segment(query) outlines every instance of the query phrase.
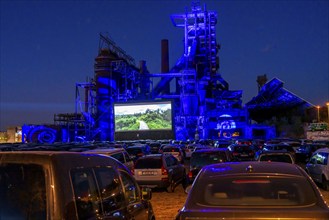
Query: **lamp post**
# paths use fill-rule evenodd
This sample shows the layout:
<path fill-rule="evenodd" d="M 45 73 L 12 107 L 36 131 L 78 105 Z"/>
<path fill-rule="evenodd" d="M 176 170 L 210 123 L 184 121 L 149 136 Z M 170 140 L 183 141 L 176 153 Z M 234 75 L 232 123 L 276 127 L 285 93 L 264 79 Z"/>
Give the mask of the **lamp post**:
<path fill-rule="evenodd" d="M 328 118 L 328 124 L 329 122 L 329 102 L 326 103 L 328 111 L 328 116 L 327 114 Z"/>
<path fill-rule="evenodd" d="M 317 122 L 319 122 L 320 116 L 320 111 L 319 113 L 320 109 L 320 106 L 316 106 L 317 108 Z"/>

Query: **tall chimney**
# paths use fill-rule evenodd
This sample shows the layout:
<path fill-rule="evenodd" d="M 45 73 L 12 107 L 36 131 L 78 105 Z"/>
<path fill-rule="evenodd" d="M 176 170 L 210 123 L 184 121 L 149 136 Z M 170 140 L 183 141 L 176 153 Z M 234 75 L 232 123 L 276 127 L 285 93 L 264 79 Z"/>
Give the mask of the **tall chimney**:
<path fill-rule="evenodd" d="M 267 78 L 266 74 L 262 75 L 257 76 L 257 81 L 256 79 L 258 86 L 258 92 L 260 91 L 262 87 L 266 84 L 267 80 Z"/>
<path fill-rule="evenodd" d="M 169 71 L 169 51 L 168 40 L 166 39 L 162 39 L 161 42 L 161 73 L 168 73 Z"/>

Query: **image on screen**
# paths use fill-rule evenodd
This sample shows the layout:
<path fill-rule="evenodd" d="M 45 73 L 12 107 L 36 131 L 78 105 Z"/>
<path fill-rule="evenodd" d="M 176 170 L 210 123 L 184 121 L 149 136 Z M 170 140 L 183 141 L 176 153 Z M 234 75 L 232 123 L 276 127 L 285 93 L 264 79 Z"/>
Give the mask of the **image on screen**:
<path fill-rule="evenodd" d="M 118 103 L 114 104 L 115 126 L 115 132 L 126 131 L 136 131 L 159 130 L 172 130 L 172 102 L 150 102 L 144 103 Z"/>

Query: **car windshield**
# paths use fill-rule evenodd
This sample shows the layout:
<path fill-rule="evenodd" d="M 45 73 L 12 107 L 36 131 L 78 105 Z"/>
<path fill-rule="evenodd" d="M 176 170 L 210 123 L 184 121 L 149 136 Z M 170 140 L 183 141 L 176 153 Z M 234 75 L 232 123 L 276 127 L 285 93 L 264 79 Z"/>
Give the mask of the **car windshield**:
<path fill-rule="evenodd" d="M 205 178 L 208 180 L 202 181 L 197 181 L 193 187 L 198 190 L 198 193 L 191 193 L 195 195 L 194 200 L 201 205 L 212 206 L 293 206 L 299 206 L 308 205 L 316 203 L 317 199 L 313 189 L 310 183 L 306 179 L 298 177 L 276 176 L 229 176 L 225 177 L 222 177 L 217 181 L 212 178 Z"/>
<path fill-rule="evenodd" d="M 196 166 L 202 166 L 210 164 L 218 163 L 222 162 L 226 162 L 226 156 L 224 152 L 198 152 L 193 154 L 191 159 L 190 162 L 191 167 Z"/>
<path fill-rule="evenodd" d="M 245 152 L 252 151 L 250 147 L 248 146 L 235 146 L 234 149 L 235 152 Z"/>
<path fill-rule="evenodd" d="M 142 169 L 146 168 L 155 169 L 160 169 L 162 166 L 162 162 L 161 158 L 141 158 L 143 159 L 138 159 L 135 165 L 135 169 Z"/>

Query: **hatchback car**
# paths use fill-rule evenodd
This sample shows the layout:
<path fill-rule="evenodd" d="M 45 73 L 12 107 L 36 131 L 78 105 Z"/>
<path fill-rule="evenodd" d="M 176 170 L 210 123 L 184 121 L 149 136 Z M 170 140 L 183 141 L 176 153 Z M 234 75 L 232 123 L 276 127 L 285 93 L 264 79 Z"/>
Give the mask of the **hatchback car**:
<path fill-rule="evenodd" d="M 126 149 L 126 150 L 129 154 L 133 160 L 135 162 L 138 158 L 143 156 L 146 155 L 151 154 L 151 150 L 149 146 L 147 145 L 131 145 L 133 146 L 128 146 Z"/>
<path fill-rule="evenodd" d="M 321 219 L 329 219 L 329 208 L 316 185 L 303 169 L 299 166 L 294 164 L 275 162 L 262 162 L 251 161 L 247 162 L 237 162 L 221 163 L 210 165 L 203 167 L 193 184 L 187 188 L 188 194 L 184 205 L 176 216 L 176 220 L 199 219 L 257 219 L 261 220 L 270 219 L 276 220 L 283 219 L 297 220 L 306 219 L 310 219 L 314 220 Z"/>
<path fill-rule="evenodd" d="M 311 157 L 305 168 L 307 172 L 312 178 L 317 183 L 321 184 L 322 188 L 326 190 L 329 190 L 329 162 L 328 164 L 329 156 L 329 148 L 323 148 L 316 150 L 312 156 Z"/>
<path fill-rule="evenodd" d="M 167 145 L 169 146 L 165 146 L 161 149 L 162 153 L 172 154 L 180 163 L 184 163 L 184 158 L 183 151 L 180 146 L 172 145 Z"/>
<path fill-rule="evenodd" d="M 292 145 L 281 143 L 277 144 L 268 144 L 263 147 L 262 151 L 280 151 L 284 150 L 291 153 L 291 154 L 294 158 L 294 159 L 296 158 L 295 151 L 294 147 Z"/>
<path fill-rule="evenodd" d="M 228 148 L 231 152 L 234 158 L 237 160 L 243 161 L 248 160 L 253 160 L 255 156 L 255 153 L 256 149 L 253 145 L 243 144 L 231 144 L 233 145 L 229 145 Z"/>
<path fill-rule="evenodd" d="M 296 161 L 299 162 L 306 163 L 308 162 L 310 158 L 317 149 L 328 147 L 325 144 L 321 143 L 308 143 L 299 147 L 296 151 Z"/>
<path fill-rule="evenodd" d="M 193 152 L 190 161 L 190 167 L 188 175 L 190 183 L 192 183 L 199 172 L 203 166 L 204 166 L 216 163 L 228 162 L 233 161 L 233 158 L 231 152 L 226 148 L 208 148 L 206 149 L 205 149 Z"/>
<path fill-rule="evenodd" d="M 140 186 L 146 186 L 152 188 L 165 188 L 169 192 L 174 192 L 176 186 L 181 183 L 185 187 L 188 181 L 185 167 L 176 159 L 173 155 L 164 153 L 165 154 L 152 154 L 144 156 L 138 159 L 135 164 L 134 175 L 137 182 Z"/>
<path fill-rule="evenodd" d="M 295 163 L 294 157 L 288 152 L 284 150 L 285 151 L 263 151 L 255 157 L 256 162 L 257 161 L 264 162 L 264 161 L 269 162 L 282 162 L 291 163 Z"/>
<path fill-rule="evenodd" d="M 23 152 L 0 152 L 0 219 L 68 219 L 72 220 L 83 219 L 124 219 L 155 220 L 154 213 L 150 201 L 151 197 L 151 193 L 150 189 L 141 189 L 127 168 L 121 163 L 111 157 L 94 154 L 83 154 L 75 152 L 25 151 Z"/>

